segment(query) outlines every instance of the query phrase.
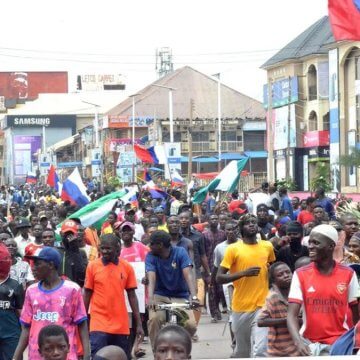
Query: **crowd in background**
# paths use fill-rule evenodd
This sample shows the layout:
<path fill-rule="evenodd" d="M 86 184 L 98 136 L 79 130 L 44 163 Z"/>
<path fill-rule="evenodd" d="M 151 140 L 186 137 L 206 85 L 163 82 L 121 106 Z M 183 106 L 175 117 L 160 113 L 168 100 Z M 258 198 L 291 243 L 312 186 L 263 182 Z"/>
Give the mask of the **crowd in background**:
<path fill-rule="evenodd" d="M 49 187 L 25 184 L 17 187 L 2 187 L 0 194 L 0 358 L 20 360 L 28 347 L 29 359 L 52 359 L 51 354 L 57 350 L 66 359 L 107 359 L 103 349 L 117 352 L 115 346 L 122 349 L 122 358 L 141 358 L 147 354 L 141 343 L 150 342 L 156 359 L 168 358 L 166 353 L 173 353 L 171 341 L 182 350 L 179 358 L 190 358 L 191 342 L 201 341 L 196 331 L 202 314 L 207 309 L 213 323 L 229 317 L 229 357 L 244 357 L 343 354 L 344 349 L 352 354 L 358 350 L 359 286 L 357 275 L 360 267 L 360 232 L 356 209 L 350 211 L 350 200 L 342 198 L 338 201 L 330 199 L 321 188 L 305 199 L 289 195 L 287 189 L 265 181 L 255 196 L 238 194 L 209 193 L 205 201 L 196 205 L 191 201 L 196 189 L 187 192 L 186 188 L 164 189 L 165 196 L 155 198 L 137 184 L 137 198 L 126 202 L 120 199 L 102 222 L 85 226 L 76 214 L 78 206 L 64 201 Z M 171 340 L 162 333 L 168 320 L 159 304 L 189 303 L 189 308 L 184 310 L 180 330 L 174 325 L 167 330 L 172 333 Z M 104 196 L 92 180 L 86 183 L 92 203 Z M 140 284 L 144 291 L 139 295 Z"/>

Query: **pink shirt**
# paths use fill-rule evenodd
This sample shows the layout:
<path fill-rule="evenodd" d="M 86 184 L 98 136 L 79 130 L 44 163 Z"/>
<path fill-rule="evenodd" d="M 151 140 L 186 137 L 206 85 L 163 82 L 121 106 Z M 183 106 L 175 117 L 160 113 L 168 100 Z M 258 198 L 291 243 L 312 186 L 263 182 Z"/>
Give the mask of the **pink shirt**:
<path fill-rule="evenodd" d="M 30 327 L 29 342 L 29 360 L 40 360 L 42 359 L 38 351 L 38 335 L 40 331 L 45 325 L 56 324 L 64 327 L 69 337 L 70 345 L 70 350 L 67 360 L 77 360 L 77 348 L 75 332 L 78 324 L 88 319 L 87 318 L 80 287 L 76 283 L 63 279 L 59 286 L 51 290 L 42 289 L 41 283 L 37 283 L 30 286 L 26 291 L 24 304 L 19 321 L 25 326 Z"/>
<path fill-rule="evenodd" d="M 121 249 L 120 258 L 127 260 L 129 262 L 144 262 L 147 254 L 149 252 L 149 248 L 142 243 L 138 241 L 133 241 L 132 246 L 127 248 L 123 244 Z"/>

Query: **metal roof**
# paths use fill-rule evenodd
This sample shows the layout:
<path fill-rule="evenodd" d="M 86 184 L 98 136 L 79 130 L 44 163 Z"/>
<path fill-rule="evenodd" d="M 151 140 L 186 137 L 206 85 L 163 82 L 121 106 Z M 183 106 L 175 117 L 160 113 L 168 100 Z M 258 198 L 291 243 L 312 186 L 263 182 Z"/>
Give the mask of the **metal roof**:
<path fill-rule="evenodd" d="M 150 84 L 143 89 L 138 91 L 139 95 L 135 96 L 136 108 L 136 116 L 143 116 L 152 117 L 163 120 L 169 118 L 169 102 L 168 89 L 159 87 L 153 85 L 158 85 L 175 88 L 173 92 L 173 115 L 174 119 L 189 119 L 191 115 L 191 99 L 194 103 L 192 115 L 194 119 L 216 119 L 218 114 L 217 104 L 218 84 L 217 80 L 198 71 L 188 66 L 185 66 Z M 223 118 L 236 119 L 264 119 L 266 114 L 261 102 L 237 91 L 221 83 L 221 88 L 222 114 Z M 112 109 L 106 115 L 132 116 L 132 98 L 128 98 Z"/>
<path fill-rule="evenodd" d="M 332 32 L 328 16 L 324 16 L 289 43 L 277 53 L 263 64 L 260 68 L 266 69 L 273 66 L 288 60 L 294 60 L 302 58 L 306 56 L 312 55 L 327 54 L 328 52 L 326 45 L 335 41 Z"/>

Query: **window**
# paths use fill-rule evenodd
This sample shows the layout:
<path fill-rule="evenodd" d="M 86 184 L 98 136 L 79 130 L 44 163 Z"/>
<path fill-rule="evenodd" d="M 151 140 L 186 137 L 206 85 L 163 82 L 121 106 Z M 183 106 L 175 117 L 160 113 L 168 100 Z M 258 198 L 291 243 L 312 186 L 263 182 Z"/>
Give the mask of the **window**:
<path fill-rule="evenodd" d="M 243 133 L 244 137 L 244 151 L 260 151 L 265 150 L 265 131 L 246 131 Z"/>
<path fill-rule="evenodd" d="M 327 113 L 323 116 L 323 130 L 330 130 L 329 116 L 329 112 Z"/>
<path fill-rule="evenodd" d="M 209 132 L 194 132 L 192 135 L 192 141 L 195 142 L 208 142 L 209 140 Z"/>
<path fill-rule="evenodd" d="M 236 141 L 236 131 L 222 131 L 221 136 L 221 140 L 224 141 Z"/>
<path fill-rule="evenodd" d="M 314 65 L 311 65 L 308 70 L 307 78 L 308 84 L 308 101 L 316 100 L 317 98 L 317 71 Z"/>
<path fill-rule="evenodd" d="M 315 111 L 311 111 L 311 112 L 308 119 L 309 125 L 308 127 L 309 131 L 317 131 L 318 129 L 318 122 L 317 115 Z"/>

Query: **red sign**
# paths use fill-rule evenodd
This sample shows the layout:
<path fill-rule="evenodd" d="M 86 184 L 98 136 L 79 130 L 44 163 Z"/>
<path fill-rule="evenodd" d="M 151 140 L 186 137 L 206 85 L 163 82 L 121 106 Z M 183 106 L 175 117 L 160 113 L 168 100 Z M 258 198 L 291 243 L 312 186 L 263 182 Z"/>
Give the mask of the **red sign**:
<path fill-rule="evenodd" d="M 325 130 L 326 131 L 312 131 L 306 132 L 303 136 L 303 147 L 307 148 L 314 147 L 325 146 L 329 146 L 330 143 L 329 138 L 329 131 Z"/>
<path fill-rule="evenodd" d="M 37 98 L 40 93 L 68 93 L 68 72 L 0 72 L 0 96 L 5 97 L 5 108 L 14 108 L 17 103 L 23 103 L 28 100 L 33 100 Z"/>
<path fill-rule="evenodd" d="M 129 117 L 127 116 L 114 116 L 110 115 L 109 117 L 108 115 L 108 127 L 111 128 L 128 128 L 130 127 L 129 122 Z"/>

